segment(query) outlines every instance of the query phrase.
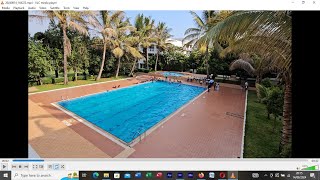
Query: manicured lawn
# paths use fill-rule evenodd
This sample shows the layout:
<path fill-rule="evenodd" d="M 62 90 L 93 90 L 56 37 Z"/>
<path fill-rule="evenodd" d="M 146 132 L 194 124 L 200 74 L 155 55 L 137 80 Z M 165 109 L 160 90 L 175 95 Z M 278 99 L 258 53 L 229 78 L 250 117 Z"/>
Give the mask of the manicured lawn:
<path fill-rule="evenodd" d="M 126 77 L 119 76 L 118 78 L 113 77 L 109 78 L 102 78 L 98 81 L 93 80 L 95 79 L 90 80 L 86 80 L 70 81 L 69 80 L 68 85 L 64 85 L 63 83 L 52 84 L 48 84 L 37 86 L 32 86 L 38 89 L 37 91 L 34 91 L 31 93 L 35 92 L 39 92 L 51 90 L 63 88 L 76 86 L 90 84 L 101 82 L 109 81 L 114 80 L 126 78 Z"/>
<path fill-rule="evenodd" d="M 277 119 L 275 125 L 275 130 L 274 127 L 274 119 L 272 115 L 270 119 L 267 119 L 267 113 L 266 106 L 257 101 L 256 91 L 249 91 L 248 95 L 247 114 L 245 135 L 244 156 L 246 158 L 266 158 L 268 157 L 273 158 L 280 157 L 278 150 L 280 142 L 282 124 L 281 120 Z"/>

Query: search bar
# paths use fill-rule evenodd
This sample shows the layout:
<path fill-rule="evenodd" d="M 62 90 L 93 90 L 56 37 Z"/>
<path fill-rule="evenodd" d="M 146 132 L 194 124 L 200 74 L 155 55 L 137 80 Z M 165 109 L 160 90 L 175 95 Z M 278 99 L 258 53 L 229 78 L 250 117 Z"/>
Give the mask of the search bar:
<path fill-rule="evenodd" d="M 44 180 L 42 179 L 51 180 L 62 179 L 63 177 L 67 177 L 69 172 L 71 171 L 12 171 L 11 176 L 12 180 Z M 77 172 L 79 171 L 74 171 Z"/>

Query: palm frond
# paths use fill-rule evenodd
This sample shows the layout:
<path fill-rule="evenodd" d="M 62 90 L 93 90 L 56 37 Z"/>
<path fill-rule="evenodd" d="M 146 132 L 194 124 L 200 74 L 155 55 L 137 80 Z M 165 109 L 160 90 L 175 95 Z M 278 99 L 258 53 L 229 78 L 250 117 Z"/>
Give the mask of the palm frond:
<path fill-rule="evenodd" d="M 247 61 L 242 59 L 238 59 L 234 61 L 231 64 L 229 69 L 232 71 L 233 70 L 238 69 L 242 69 L 244 70 L 251 75 L 254 75 L 255 74 L 255 70 L 253 66 Z"/>

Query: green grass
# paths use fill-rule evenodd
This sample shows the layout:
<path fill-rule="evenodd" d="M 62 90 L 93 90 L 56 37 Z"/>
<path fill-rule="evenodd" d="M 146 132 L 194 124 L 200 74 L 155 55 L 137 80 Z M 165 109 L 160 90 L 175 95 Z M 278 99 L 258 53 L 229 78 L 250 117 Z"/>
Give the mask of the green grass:
<path fill-rule="evenodd" d="M 87 80 L 69 81 L 67 85 L 62 84 L 64 83 L 48 84 L 36 86 L 32 86 L 35 87 L 39 90 L 36 91 L 31 92 L 33 93 L 36 92 L 40 92 L 45 91 L 57 89 L 69 87 L 72 87 L 82 85 L 91 84 L 100 82 L 104 82 L 114 80 L 126 78 L 127 77 L 121 76 L 120 76 L 117 78 L 113 77 L 109 78 L 102 78 L 98 81 L 93 80 L 95 79 Z"/>
<path fill-rule="evenodd" d="M 269 120 L 267 117 L 267 113 L 266 106 L 258 102 L 256 92 L 254 91 L 249 91 L 248 95 L 247 114 L 245 136 L 244 153 L 244 158 L 275 158 L 280 157 L 279 150 L 278 152 L 280 142 L 281 134 L 282 122 L 278 118 L 275 122 L 275 129 L 274 126 L 274 119 L 272 115 Z"/>

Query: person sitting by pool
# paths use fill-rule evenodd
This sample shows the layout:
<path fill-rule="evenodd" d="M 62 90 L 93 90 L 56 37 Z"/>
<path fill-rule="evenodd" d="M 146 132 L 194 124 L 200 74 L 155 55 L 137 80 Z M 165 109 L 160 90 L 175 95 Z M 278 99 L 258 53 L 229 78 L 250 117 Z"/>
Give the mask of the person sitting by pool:
<path fill-rule="evenodd" d="M 121 85 L 118 85 L 118 89 L 120 86 Z"/>
<path fill-rule="evenodd" d="M 116 88 L 116 86 L 111 87 L 114 88 Z"/>
<path fill-rule="evenodd" d="M 201 80 L 199 82 L 201 86 L 203 83 L 203 81 Z"/>

